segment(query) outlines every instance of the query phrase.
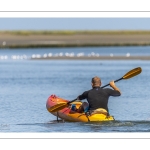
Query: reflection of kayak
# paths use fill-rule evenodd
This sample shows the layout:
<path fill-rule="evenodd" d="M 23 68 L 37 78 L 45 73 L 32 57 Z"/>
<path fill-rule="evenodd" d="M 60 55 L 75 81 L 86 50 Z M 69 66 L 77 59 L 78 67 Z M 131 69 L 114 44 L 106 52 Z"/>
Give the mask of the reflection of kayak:
<path fill-rule="evenodd" d="M 69 101 L 62 98 L 58 97 L 54 95 L 51 95 L 48 99 L 46 103 L 46 107 L 49 112 L 56 116 L 64 120 L 69 121 L 80 122 L 97 121 L 109 121 L 114 120 L 113 116 L 106 116 L 107 112 L 106 110 L 101 108 L 96 110 L 95 112 L 88 116 L 85 115 L 85 113 L 79 113 L 71 110 L 71 108 L 69 106 L 57 112 L 50 112 L 49 109 L 51 107 L 57 104 L 64 103 L 70 102 Z M 74 102 L 70 104 L 75 104 L 77 108 L 83 103 L 80 102 Z"/>

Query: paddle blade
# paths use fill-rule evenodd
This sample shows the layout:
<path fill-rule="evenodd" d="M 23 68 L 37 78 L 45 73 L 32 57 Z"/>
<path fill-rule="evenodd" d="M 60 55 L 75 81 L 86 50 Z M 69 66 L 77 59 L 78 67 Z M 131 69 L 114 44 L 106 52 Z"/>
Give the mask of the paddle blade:
<path fill-rule="evenodd" d="M 58 104 L 57 104 L 49 108 L 49 112 L 56 112 L 68 106 L 68 103 L 60 103 Z"/>
<path fill-rule="evenodd" d="M 139 67 L 137 68 L 136 68 L 132 70 L 125 74 L 122 78 L 124 79 L 128 79 L 133 77 L 141 73 L 142 71 L 143 70 Z"/>

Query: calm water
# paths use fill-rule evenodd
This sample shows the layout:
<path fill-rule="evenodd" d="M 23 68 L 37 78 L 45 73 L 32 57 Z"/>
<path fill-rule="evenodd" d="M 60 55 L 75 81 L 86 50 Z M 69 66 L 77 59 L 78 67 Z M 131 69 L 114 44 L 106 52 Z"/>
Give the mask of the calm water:
<path fill-rule="evenodd" d="M 150 61 L 142 61 L 138 60 L 132 61 L 111 61 L 107 60 L 101 61 L 93 61 L 95 60 L 87 61 L 73 61 L 65 60 L 61 61 L 49 60 L 39 61 L 41 60 L 28 60 L 31 56 L 33 54 L 58 53 L 63 52 L 63 53 L 70 52 L 78 53 L 83 52 L 87 54 L 93 52 L 108 55 L 111 53 L 118 55 L 124 55 L 127 53 L 134 55 L 150 55 L 150 47 L 111 47 L 109 48 L 85 48 L 41 49 L 28 49 L 10 50 L 6 49 L 0 50 L 0 56 L 8 56 L 0 60 L 0 84 L 1 88 L 0 93 L 0 132 L 81 132 L 132 132 L 150 132 L 150 81 L 149 83 L 150 75 Z M 117 80 L 130 70 L 137 67 L 142 67 L 142 73 L 128 80 L 121 80 L 115 84 L 121 89 L 122 93 L 121 97 L 111 97 L 109 101 L 109 106 L 110 114 L 115 117 L 116 121 L 102 123 L 98 122 L 94 123 L 83 123 L 57 122 L 56 117 L 50 114 L 46 109 L 46 103 L 47 99 L 51 94 L 55 94 L 60 97 L 70 100 L 75 98 L 85 90 L 91 89 L 91 77 L 97 75 L 101 77 L 103 85 L 108 84 L 110 80 Z M 13 59 L 12 55 L 21 56 L 26 55 L 27 59 Z"/>

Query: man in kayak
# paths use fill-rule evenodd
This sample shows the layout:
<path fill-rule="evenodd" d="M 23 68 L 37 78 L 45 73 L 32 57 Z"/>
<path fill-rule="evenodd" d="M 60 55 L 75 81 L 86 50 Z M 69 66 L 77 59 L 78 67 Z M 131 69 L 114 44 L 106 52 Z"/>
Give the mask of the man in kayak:
<path fill-rule="evenodd" d="M 99 108 L 102 108 L 106 110 L 108 113 L 109 116 L 108 105 L 108 100 L 110 96 L 120 96 L 121 94 L 121 92 L 119 88 L 115 85 L 114 81 L 112 81 L 109 83 L 110 85 L 113 89 L 109 88 L 105 88 L 103 89 L 99 86 L 101 86 L 101 79 L 99 77 L 95 76 L 96 77 L 93 77 L 91 82 L 92 88 L 93 89 L 83 92 L 84 93 L 80 95 L 76 98 L 79 100 L 87 99 L 88 103 L 87 102 L 83 102 L 81 106 L 80 106 L 78 110 L 73 104 L 72 109 L 72 110 L 76 111 L 80 113 L 83 112 L 87 113 L 89 111 L 90 113 L 95 112 L 93 111 Z"/>

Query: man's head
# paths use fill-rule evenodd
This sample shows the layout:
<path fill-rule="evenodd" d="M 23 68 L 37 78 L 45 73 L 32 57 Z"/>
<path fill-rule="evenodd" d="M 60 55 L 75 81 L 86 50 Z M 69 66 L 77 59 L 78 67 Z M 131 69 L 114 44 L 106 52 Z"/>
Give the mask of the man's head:
<path fill-rule="evenodd" d="M 99 77 L 95 76 L 96 77 L 93 77 L 91 81 L 92 87 L 100 87 L 101 85 L 101 79 Z"/>

